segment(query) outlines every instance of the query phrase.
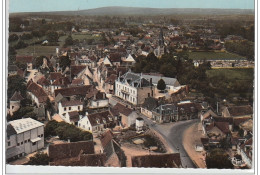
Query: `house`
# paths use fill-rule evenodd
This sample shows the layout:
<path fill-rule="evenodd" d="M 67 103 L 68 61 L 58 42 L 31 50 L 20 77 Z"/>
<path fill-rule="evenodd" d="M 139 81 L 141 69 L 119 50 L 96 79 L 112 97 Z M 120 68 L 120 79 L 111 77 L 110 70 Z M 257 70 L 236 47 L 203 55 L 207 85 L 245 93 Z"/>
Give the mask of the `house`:
<path fill-rule="evenodd" d="M 42 87 L 35 83 L 31 80 L 27 83 L 27 91 L 33 101 L 36 103 L 37 107 L 43 106 L 49 98 L 47 94 Z"/>
<path fill-rule="evenodd" d="M 144 102 L 141 106 L 141 113 L 146 116 L 150 118 L 154 117 L 153 116 L 153 114 L 152 110 L 156 108 L 159 104 L 158 99 L 151 97 L 147 97 L 149 98 L 146 98 Z"/>
<path fill-rule="evenodd" d="M 10 99 L 10 107 L 9 111 L 10 115 L 13 115 L 13 113 L 19 110 L 21 105 L 20 104 L 21 100 L 25 99 L 21 96 L 20 92 L 16 91 L 15 92 L 11 98 Z"/>
<path fill-rule="evenodd" d="M 136 120 L 137 117 L 138 119 L 138 115 L 135 110 L 132 109 L 127 106 L 125 106 L 119 103 L 118 103 L 111 109 L 111 114 L 112 112 L 113 116 L 117 116 L 121 118 L 121 123 L 123 127 L 129 127 L 135 124 Z"/>
<path fill-rule="evenodd" d="M 49 145 L 48 150 L 48 154 L 50 158 L 50 165 L 53 166 L 104 166 L 106 158 L 105 154 L 95 154 L 94 149 L 94 145 L 93 141 L 79 141 L 81 142 L 77 142 L 65 143 Z"/>
<path fill-rule="evenodd" d="M 158 81 L 161 79 L 163 79 L 166 85 L 166 89 L 169 90 L 175 90 L 177 89 L 175 88 L 180 86 L 180 84 L 176 78 L 165 77 L 153 75 L 145 74 L 141 75 L 144 77 L 142 78 L 145 78 L 150 81 L 152 81 L 152 84 L 156 87 L 157 87 Z"/>
<path fill-rule="evenodd" d="M 181 162 L 180 153 L 173 153 L 169 154 L 157 154 L 151 155 L 133 156 L 131 157 L 132 167 L 136 167 L 153 168 L 181 168 L 183 167 Z"/>
<path fill-rule="evenodd" d="M 155 89 L 151 82 L 150 83 L 147 79 L 143 78 L 142 74 L 139 74 L 133 73 L 130 71 L 119 77 L 118 78 L 115 82 L 115 96 L 116 96 L 132 104 L 137 105 L 142 104 L 147 97 L 153 97 L 154 95 L 154 89 Z"/>
<path fill-rule="evenodd" d="M 112 64 L 108 57 L 109 56 L 106 56 L 103 61 L 104 65 L 108 66 L 112 66 Z"/>
<path fill-rule="evenodd" d="M 217 117 L 217 113 L 216 115 L 210 108 L 207 112 L 203 113 L 201 113 L 200 119 L 203 123 L 204 120 L 204 122 L 208 120 L 212 117 Z"/>
<path fill-rule="evenodd" d="M 52 82 L 51 86 L 50 84 L 51 94 L 54 94 L 54 90 L 57 89 L 65 88 L 69 86 L 67 85 L 70 85 L 70 81 L 68 77 L 62 77 L 58 78 Z"/>
<path fill-rule="evenodd" d="M 246 105 L 244 106 L 235 106 L 225 107 L 222 112 L 222 116 L 227 117 L 234 117 L 238 118 L 243 117 L 253 117 L 253 110 L 251 106 L 250 105 Z"/>
<path fill-rule="evenodd" d="M 78 96 L 80 99 L 84 99 L 87 93 L 91 92 L 94 88 L 92 85 L 86 85 L 82 86 L 70 87 L 66 88 L 56 89 L 54 91 L 55 98 L 59 94 L 63 95 L 61 96 L 67 98 L 69 100 L 73 100 L 77 98 Z"/>
<path fill-rule="evenodd" d="M 28 70 L 32 70 L 33 68 L 33 63 L 32 65 L 33 61 L 33 56 L 21 56 L 17 55 L 16 58 L 16 62 L 19 63 L 26 64 L 27 67 L 25 68 Z"/>
<path fill-rule="evenodd" d="M 183 120 L 194 119 L 199 118 L 201 109 L 202 109 L 201 104 L 195 103 L 188 101 L 185 101 L 181 102 L 177 104 L 177 114 L 178 112 L 177 116 L 178 114 L 177 120 Z"/>
<path fill-rule="evenodd" d="M 77 123 L 79 120 L 79 115 L 77 111 L 82 111 L 83 109 L 83 102 L 82 102 L 78 100 L 73 100 L 69 101 L 63 101 L 59 102 L 58 108 L 59 112 L 59 114 L 62 118 L 64 120 L 68 123 L 71 123 L 77 125 Z"/>
<path fill-rule="evenodd" d="M 247 167 L 251 169 L 252 168 L 252 164 L 253 150 L 253 139 L 251 138 L 247 140 L 246 140 L 244 144 L 243 144 L 239 147 L 239 151 L 241 155 L 243 162 L 245 162 L 247 166 Z"/>
<path fill-rule="evenodd" d="M 87 93 L 86 97 L 89 101 L 89 103 L 88 107 L 91 108 L 101 108 L 108 107 L 109 103 L 109 101 L 104 92 L 98 91 L 92 90 L 94 91 L 91 91 L 88 95 Z"/>
<path fill-rule="evenodd" d="M 126 66 L 131 66 L 135 64 L 136 62 L 132 55 L 130 54 L 124 59 L 122 59 L 123 63 L 122 64 Z"/>
<path fill-rule="evenodd" d="M 51 84 L 56 80 L 62 77 L 62 73 L 60 72 L 50 72 L 50 74 L 49 79 Z"/>
<path fill-rule="evenodd" d="M 209 143 L 217 145 L 218 143 L 219 145 L 220 140 L 225 138 L 230 135 L 229 124 L 228 122 L 214 122 L 210 124 L 205 127 L 205 131 L 207 135 L 209 138 Z"/>
<path fill-rule="evenodd" d="M 153 110 L 152 111 L 152 116 L 153 120 L 154 120 L 159 123 L 164 123 L 169 122 L 176 121 L 178 120 L 177 115 L 177 109 L 176 105 L 172 104 L 164 104 L 159 106 Z"/>
<path fill-rule="evenodd" d="M 103 111 L 105 112 L 100 112 L 91 114 L 85 113 L 87 114 L 83 117 L 84 116 L 80 116 L 80 119 L 78 123 L 78 127 L 84 130 L 86 130 L 94 133 L 96 132 L 100 132 L 104 130 L 106 128 L 112 128 L 116 126 L 116 121 L 114 117 L 113 117 L 109 111 Z"/>
<path fill-rule="evenodd" d="M 20 119 L 11 121 L 7 123 L 7 129 L 6 150 L 6 157 L 7 161 L 10 161 L 26 155 L 36 151 L 44 147 L 44 124 L 33 119 L 29 118 L 24 118 L 26 119 Z"/>
<path fill-rule="evenodd" d="M 120 66 L 122 61 L 121 60 L 121 55 L 118 53 L 112 53 L 109 55 L 109 59 L 113 66 Z"/>
<path fill-rule="evenodd" d="M 40 78 L 37 82 L 37 84 L 41 85 L 43 89 L 44 89 L 47 94 L 49 94 L 50 90 L 51 90 L 50 85 L 50 81 L 43 76 L 43 77 Z"/>
<path fill-rule="evenodd" d="M 114 88 L 115 80 L 117 79 L 117 75 L 115 74 L 111 74 L 105 81 L 105 92 L 109 94 L 114 94 Z"/>
<path fill-rule="evenodd" d="M 105 153 L 107 159 L 108 159 L 114 156 L 118 156 L 116 154 L 114 145 L 117 144 L 115 140 L 113 139 L 114 137 L 113 133 L 109 129 L 103 133 L 100 138 L 103 153 Z"/>

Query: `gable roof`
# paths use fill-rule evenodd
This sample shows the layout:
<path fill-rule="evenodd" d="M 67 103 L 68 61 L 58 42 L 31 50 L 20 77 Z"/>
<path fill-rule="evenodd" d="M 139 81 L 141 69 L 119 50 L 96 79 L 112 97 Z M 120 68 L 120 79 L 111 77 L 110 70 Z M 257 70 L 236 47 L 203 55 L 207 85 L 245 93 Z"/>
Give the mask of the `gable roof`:
<path fill-rule="evenodd" d="M 151 110 L 157 107 L 158 105 L 158 100 L 157 99 L 152 97 L 148 97 L 148 99 L 147 97 L 142 105 L 142 107 L 147 109 L 150 110 Z"/>
<path fill-rule="evenodd" d="M 39 103 L 41 103 L 47 101 L 48 97 L 48 96 L 45 91 L 44 91 L 42 87 L 41 87 L 37 84 L 32 81 L 29 81 L 27 85 L 27 90 L 32 93 L 32 94 L 38 98 Z"/>
<path fill-rule="evenodd" d="M 229 127 L 229 123 L 227 122 L 215 122 L 215 126 L 220 129 L 223 133 L 227 134 L 230 133 Z"/>
<path fill-rule="evenodd" d="M 147 167 L 162 168 L 177 168 L 182 167 L 182 165 L 179 153 L 173 153 L 171 154 L 160 154 L 150 155 L 136 156 L 132 156 L 131 160 L 132 162 L 132 166 L 135 167 L 142 167 L 149 168 Z"/>
<path fill-rule="evenodd" d="M 112 74 L 105 80 L 105 84 L 106 83 L 113 85 L 114 84 L 116 79 L 117 79 L 117 75 L 113 74 Z"/>
<path fill-rule="evenodd" d="M 65 88 L 58 89 L 54 90 L 55 96 L 56 96 L 60 93 L 62 96 L 67 97 L 75 95 L 87 96 L 85 95 L 93 89 L 93 86 L 91 85 L 83 85 L 85 86 L 80 86 Z"/>
<path fill-rule="evenodd" d="M 71 111 L 73 112 L 68 112 L 69 117 L 71 121 L 76 122 L 80 121 L 79 120 L 79 113 L 76 111 Z"/>
<path fill-rule="evenodd" d="M 36 82 L 42 86 L 49 86 L 50 84 L 49 80 L 47 80 L 44 76 L 38 80 L 38 81 Z"/>
<path fill-rule="evenodd" d="M 251 106 L 249 105 L 245 105 L 247 106 L 234 106 L 228 107 L 228 109 L 230 116 L 236 117 L 236 116 L 251 115 L 253 114 L 253 110 Z"/>
<path fill-rule="evenodd" d="M 112 134 L 111 130 L 107 130 L 106 132 L 102 134 L 100 139 L 101 141 L 102 147 L 105 148 L 109 142 L 111 142 L 113 138 L 113 132 Z"/>
<path fill-rule="evenodd" d="M 117 103 L 114 107 L 110 109 L 113 115 L 119 115 L 120 113 L 126 116 L 129 116 L 133 111 L 133 110 L 119 103 Z"/>
<path fill-rule="evenodd" d="M 83 141 L 79 142 L 64 143 L 49 145 L 49 157 L 54 161 L 60 159 L 70 158 L 75 157 L 79 155 L 81 150 L 82 150 L 84 154 L 94 154 L 94 145 L 93 141 Z"/>
<path fill-rule="evenodd" d="M 70 81 L 68 77 L 59 77 L 61 78 L 57 78 L 52 84 L 52 85 L 59 86 L 66 86 L 70 84 Z"/>
<path fill-rule="evenodd" d="M 51 80 L 55 80 L 62 77 L 62 73 L 60 72 L 51 72 L 49 78 Z"/>
<path fill-rule="evenodd" d="M 217 114 L 216 114 L 210 109 L 201 116 L 203 116 L 203 120 L 214 116 L 215 117 L 217 117 Z"/>
<path fill-rule="evenodd" d="M 9 123 L 8 125 L 7 123 L 7 128 L 6 133 L 7 131 L 7 136 L 9 136 L 17 134 L 17 133 L 13 126 Z"/>
<path fill-rule="evenodd" d="M 88 67 L 84 65 L 74 65 L 72 66 L 71 67 L 71 77 L 77 76 L 77 75 L 85 69 Z"/>
<path fill-rule="evenodd" d="M 84 83 L 84 81 L 82 79 L 78 78 L 77 79 L 73 79 L 71 84 L 74 85 L 83 85 Z"/>
<path fill-rule="evenodd" d="M 111 53 L 109 56 L 109 60 L 112 62 L 121 62 L 121 55 L 118 53 Z"/>
<path fill-rule="evenodd" d="M 13 95 L 10 99 L 10 101 L 19 101 L 25 99 L 21 96 L 20 92 L 16 91 L 15 92 Z"/>
<path fill-rule="evenodd" d="M 65 101 L 61 102 L 62 107 L 74 106 L 83 105 L 83 102 L 82 102 L 78 100 L 72 100 L 70 101 Z"/>
<path fill-rule="evenodd" d="M 101 124 L 104 124 L 111 122 L 109 118 L 110 114 L 111 115 L 109 111 L 103 111 L 105 112 L 93 113 L 95 114 L 90 114 L 87 116 L 89 120 L 91 125 L 94 126 Z M 104 122 L 105 120 L 105 123 Z"/>
<path fill-rule="evenodd" d="M 150 82 L 147 79 L 143 78 L 141 74 L 134 73 L 130 72 L 128 72 L 126 73 L 120 77 L 120 82 L 125 83 L 127 82 L 129 85 L 136 87 L 145 87 L 150 86 Z"/>
<path fill-rule="evenodd" d="M 158 81 L 161 79 L 163 79 L 166 85 L 171 85 L 178 86 L 180 85 L 176 78 L 164 77 L 152 75 L 143 74 L 143 77 L 147 79 L 149 82 L 151 78 L 152 79 L 152 83 L 154 84 L 158 84 Z"/>

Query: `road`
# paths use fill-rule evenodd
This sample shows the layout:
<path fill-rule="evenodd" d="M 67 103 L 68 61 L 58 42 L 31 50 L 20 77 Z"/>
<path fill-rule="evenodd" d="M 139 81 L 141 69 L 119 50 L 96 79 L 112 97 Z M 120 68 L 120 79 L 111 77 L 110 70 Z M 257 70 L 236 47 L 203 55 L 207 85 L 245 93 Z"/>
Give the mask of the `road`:
<path fill-rule="evenodd" d="M 180 152 L 181 159 L 183 167 L 192 168 L 196 168 L 196 167 L 193 162 L 188 155 L 183 146 L 183 135 L 184 131 L 188 128 L 193 124 L 199 121 L 198 120 L 198 119 L 193 120 L 181 121 L 174 123 L 158 124 L 149 119 L 145 116 L 141 114 L 139 114 L 144 120 L 147 125 L 155 130 L 163 136 L 166 140 L 171 148 L 174 152 Z"/>

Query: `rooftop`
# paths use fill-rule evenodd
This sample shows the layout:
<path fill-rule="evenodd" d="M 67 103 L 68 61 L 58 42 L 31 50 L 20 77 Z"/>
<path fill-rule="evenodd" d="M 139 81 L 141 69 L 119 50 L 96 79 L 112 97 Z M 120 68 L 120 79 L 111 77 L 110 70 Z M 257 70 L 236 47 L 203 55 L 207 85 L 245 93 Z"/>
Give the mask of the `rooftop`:
<path fill-rule="evenodd" d="M 24 118 L 26 119 L 21 119 L 10 121 L 9 124 L 13 127 L 17 134 L 22 133 L 26 131 L 33 130 L 31 129 L 37 128 L 44 125 L 44 124 L 35 120 L 31 118 Z"/>

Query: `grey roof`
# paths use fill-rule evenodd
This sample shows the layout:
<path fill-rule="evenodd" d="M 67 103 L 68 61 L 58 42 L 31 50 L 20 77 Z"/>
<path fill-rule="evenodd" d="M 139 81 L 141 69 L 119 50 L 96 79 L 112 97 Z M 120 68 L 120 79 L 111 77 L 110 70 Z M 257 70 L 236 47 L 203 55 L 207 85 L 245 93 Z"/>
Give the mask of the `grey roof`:
<path fill-rule="evenodd" d="M 132 86 L 137 87 L 145 87 L 150 86 L 150 82 L 147 79 L 143 78 L 142 74 L 132 73 L 133 72 L 128 72 L 126 73 L 120 77 L 120 82 L 125 83 L 127 83 Z"/>
<path fill-rule="evenodd" d="M 11 136 L 12 135 L 17 134 L 17 133 L 11 124 L 8 124 L 7 127 L 7 136 Z"/>
<path fill-rule="evenodd" d="M 148 80 L 152 79 L 152 83 L 154 84 L 158 84 L 158 81 L 161 79 L 163 79 L 166 85 L 171 85 L 178 86 L 180 85 L 176 78 L 165 77 L 150 75 L 144 75 L 142 76 Z"/>
<path fill-rule="evenodd" d="M 158 100 L 152 97 L 148 97 L 148 99 L 147 97 L 142 105 L 142 107 L 147 109 L 150 110 L 151 110 L 157 107 L 158 105 Z"/>
<path fill-rule="evenodd" d="M 167 111 L 172 113 L 172 112 L 176 113 L 177 112 L 177 108 L 176 105 L 172 104 L 164 104 L 166 105 L 161 105 L 154 110 L 158 113 L 162 113 L 162 111 Z"/>

